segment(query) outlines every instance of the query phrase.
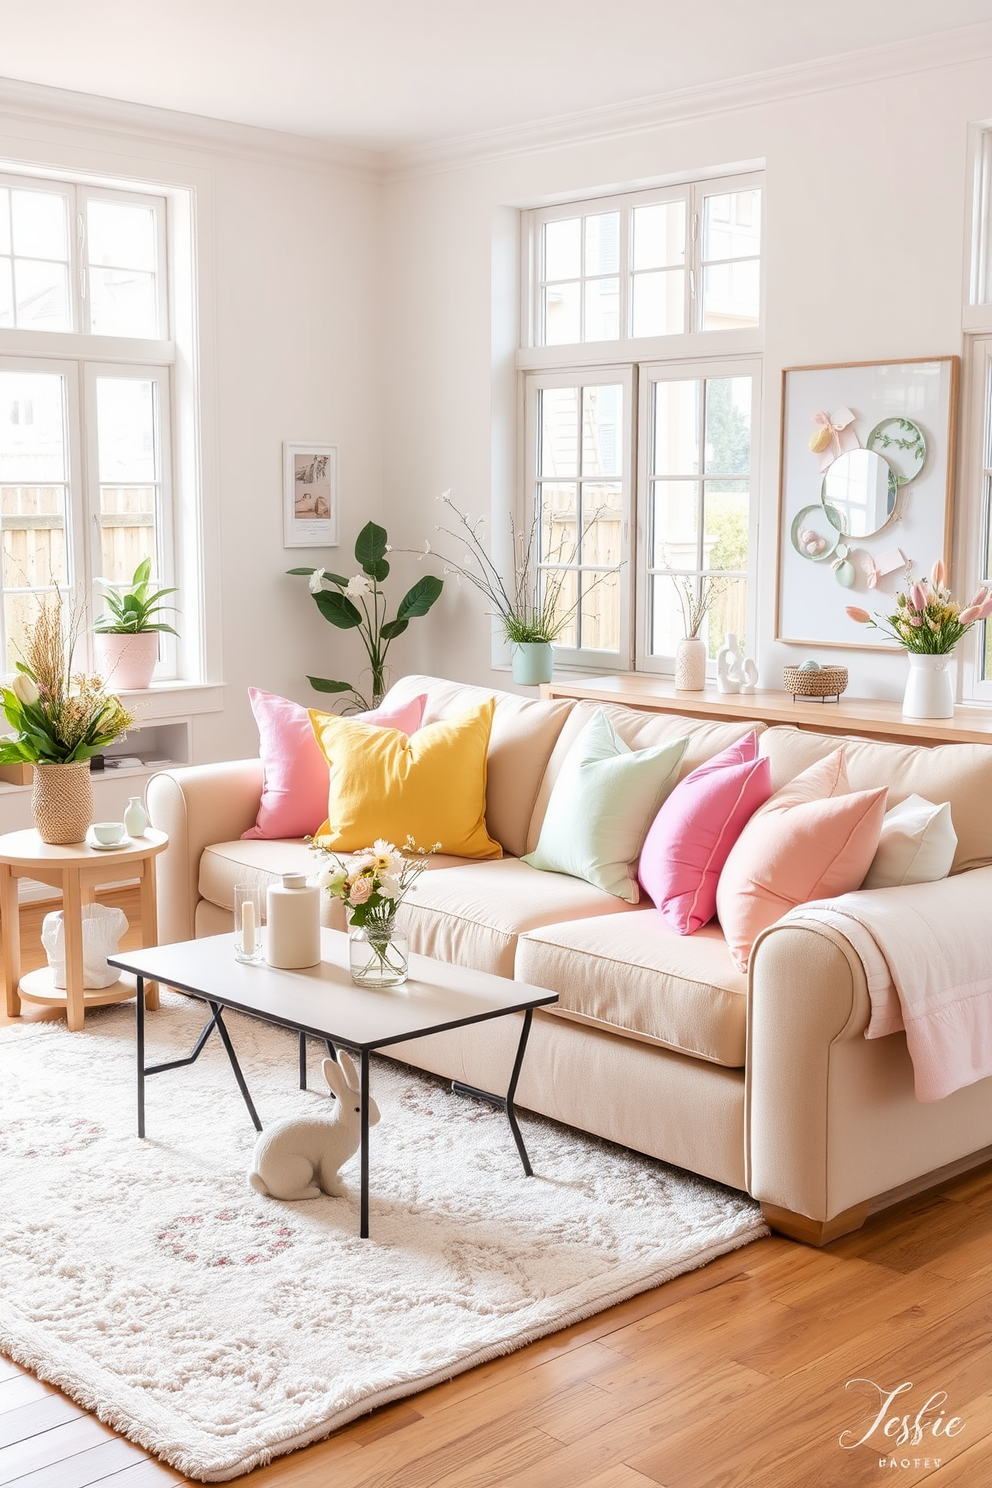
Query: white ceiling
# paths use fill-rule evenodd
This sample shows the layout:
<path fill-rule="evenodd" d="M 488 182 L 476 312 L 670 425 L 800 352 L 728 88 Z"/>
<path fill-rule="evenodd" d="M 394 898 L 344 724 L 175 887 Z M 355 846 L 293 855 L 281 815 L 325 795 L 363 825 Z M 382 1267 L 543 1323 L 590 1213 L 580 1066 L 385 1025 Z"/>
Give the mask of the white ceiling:
<path fill-rule="evenodd" d="M 992 0 L 638 0 L 86 0 L 0 0 L 0 73 L 6 77 L 383 150 L 493 130 L 805 62 L 992 19 Z"/>

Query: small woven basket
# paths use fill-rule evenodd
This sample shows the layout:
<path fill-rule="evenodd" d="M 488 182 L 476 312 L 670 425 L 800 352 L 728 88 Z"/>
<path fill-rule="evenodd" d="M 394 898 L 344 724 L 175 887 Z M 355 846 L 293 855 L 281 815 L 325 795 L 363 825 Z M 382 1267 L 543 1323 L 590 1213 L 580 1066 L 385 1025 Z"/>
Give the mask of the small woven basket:
<path fill-rule="evenodd" d="M 844 667 L 825 667 L 818 670 L 804 669 L 800 667 L 784 667 L 783 680 L 785 690 L 795 697 L 809 697 L 818 698 L 837 697 L 844 692 L 848 684 L 848 670 Z"/>
<path fill-rule="evenodd" d="M 93 817 L 93 794 L 89 760 L 69 763 L 35 763 L 32 811 L 35 826 L 43 842 L 52 845 L 68 845 L 82 842 Z"/>

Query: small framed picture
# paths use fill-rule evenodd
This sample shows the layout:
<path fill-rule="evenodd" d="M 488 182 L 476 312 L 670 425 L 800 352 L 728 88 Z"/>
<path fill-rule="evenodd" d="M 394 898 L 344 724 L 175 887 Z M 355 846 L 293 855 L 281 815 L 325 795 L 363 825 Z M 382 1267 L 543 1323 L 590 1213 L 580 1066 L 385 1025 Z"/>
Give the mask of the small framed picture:
<path fill-rule="evenodd" d="M 285 548 L 338 546 L 338 486 L 337 445 L 284 443 L 284 544 Z"/>

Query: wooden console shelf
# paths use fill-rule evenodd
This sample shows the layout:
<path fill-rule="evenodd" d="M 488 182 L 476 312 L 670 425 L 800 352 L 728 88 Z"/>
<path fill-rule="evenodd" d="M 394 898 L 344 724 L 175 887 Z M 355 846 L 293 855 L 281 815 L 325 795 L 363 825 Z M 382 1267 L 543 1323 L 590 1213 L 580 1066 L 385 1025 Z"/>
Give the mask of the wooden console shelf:
<path fill-rule="evenodd" d="M 719 693 L 714 684 L 699 692 L 676 692 L 673 679 L 640 673 L 622 675 L 557 678 L 540 689 L 545 698 L 574 698 L 700 718 L 719 719 L 741 718 L 772 724 L 789 724 L 812 732 L 866 736 L 888 741 L 933 746 L 947 742 L 992 744 L 992 709 L 958 705 L 953 718 L 913 721 L 903 719 L 899 702 L 842 696 L 839 701 L 794 700 L 787 692 L 761 689 L 749 695 Z"/>

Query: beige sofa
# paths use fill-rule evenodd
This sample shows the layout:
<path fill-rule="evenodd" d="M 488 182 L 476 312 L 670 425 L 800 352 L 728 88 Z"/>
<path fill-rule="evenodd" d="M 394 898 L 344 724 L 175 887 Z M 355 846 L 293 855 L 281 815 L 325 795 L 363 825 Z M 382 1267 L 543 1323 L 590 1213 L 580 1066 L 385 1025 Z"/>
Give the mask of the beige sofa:
<path fill-rule="evenodd" d="M 980 1160 L 992 1143 L 992 1078 L 932 1105 L 917 1103 L 904 1034 L 865 1041 L 870 1006 L 862 964 L 844 939 L 826 927 L 774 925 L 758 941 L 747 977 L 735 969 L 717 924 L 685 938 L 668 931 L 651 905 L 630 906 L 577 879 L 533 870 L 518 858 L 534 845 L 561 760 L 595 708 L 587 702 L 529 700 L 497 693 L 487 784 L 487 823 L 506 853 L 501 861 L 471 862 L 440 856 L 406 905 L 412 950 L 553 989 L 560 1005 L 537 1015 L 518 1093 L 522 1106 L 753 1194 L 774 1228 L 815 1244 L 849 1231 L 898 1193 L 924 1187 L 939 1173 Z M 152 779 L 147 798 L 152 822 L 171 836 L 159 867 L 159 934 L 163 942 L 230 931 L 234 883 L 315 865 L 303 842 L 240 840 L 255 820 L 263 778 L 259 759 L 245 761 L 172 770 Z M 927 889 L 936 896 L 968 894 L 984 920 L 992 896 L 992 747 L 952 744 L 931 749 L 851 739 L 845 748 L 852 790 L 888 784 L 890 805 L 912 793 L 950 802 L 959 841 L 952 877 Z M 404 1044 L 404 1060 L 478 1088 L 504 1089 L 517 1034 L 509 1019 Z M 631 748 L 687 735 L 683 775 L 741 736 L 752 724 L 709 722 L 609 705 L 606 712 Z M 837 738 L 778 727 L 761 730 L 761 750 L 770 757 L 775 789 L 837 745 Z M 392 688 L 391 702 L 427 692 L 426 722 L 457 713 L 490 692 L 415 675 Z M 344 929 L 337 902 L 328 901 L 327 922 Z"/>

